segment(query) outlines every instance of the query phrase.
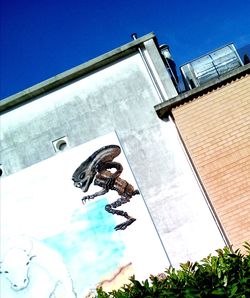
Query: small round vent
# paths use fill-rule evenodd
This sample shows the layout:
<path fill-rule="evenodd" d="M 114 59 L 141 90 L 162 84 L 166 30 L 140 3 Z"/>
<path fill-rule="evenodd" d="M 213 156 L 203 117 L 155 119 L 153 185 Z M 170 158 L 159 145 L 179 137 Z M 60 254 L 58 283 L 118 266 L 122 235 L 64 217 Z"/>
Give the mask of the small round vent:
<path fill-rule="evenodd" d="M 53 141 L 52 142 L 55 152 L 61 152 L 66 150 L 68 146 L 68 141 L 67 137 L 64 137 L 57 139 Z"/>

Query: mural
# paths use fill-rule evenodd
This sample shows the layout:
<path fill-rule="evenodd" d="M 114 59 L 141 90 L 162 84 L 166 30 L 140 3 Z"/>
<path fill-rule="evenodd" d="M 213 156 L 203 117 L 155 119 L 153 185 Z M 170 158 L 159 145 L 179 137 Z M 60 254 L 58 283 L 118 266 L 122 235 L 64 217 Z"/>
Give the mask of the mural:
<path fill-rule="evenodd" d="M 4 255 L 1 266 L 1 271 L 5 278 L 6 278 L 7 284 L 1 283 L 1 297 L 64 297 L 75 298 L 76 294 L 73 288 L 72 280 L 66 267 L 61 255 L 41 242 L 26 236 L 18 236 L 12 238 L 9 243 L 9 246 Z"/>
<path fill-rule="evenodd" d="M 135 218 L 129 216 L 127 212 L 122 211 L 113 209 L 118 207 L 125 203 L 129 202 L 132 196 L 139 194 L 139 191 L 134 189 L 134 187 L 126 181 L 119 177 L 123 170 L 123 168 L 121 164 L 112 160 L 121 153 L 120 147 L 116 145 L 109 145 L 101 148 L 95 152 L 77 168 L 73 175 L 72 179 L 76 187 L 82 189 L 83 192 L 87 192 L 95 177 L 94 184 L 99 186 L 103 189 L 91 195 L 88 195 L 82 198 L 82 202 L 84 203 L 88 200 L 94 199 L 95 197 L 100 196 L 106 194 L 110 190 L 115 190 L 121 197 L 114 202 L 105 206 L 105 210 L 110 213 L 119 215 L 125 217 L 127 221 L 116 226 L 114 230 L 124 230 L 131 224 L 135 221 Z M 116 168 L 116 171 L 113 173 L 106 169 Z"/>
<path fill-rule="evenodd" d="M 161 272 L 169 265 L 168 260 L 143 199 L 118 139 L 114 132 L 66 151 L 59 153 L 53 157 L 5 178 L 1 182 L 1 257 L 0 296 L 6 298 L 35 298 L 59 298 L 87 297 L 91 290 L 101 285 L 108 290 L 115 289 L 127 282 L 129 277 L 134 274 L 138 280 L 142 280 L 153 274 Z M 83 198 L 77 188 L 88 193 Z M 123 205 L 123 210 L 115 209 Z M 145 227 L 147 231 L 145 236 Z"/>

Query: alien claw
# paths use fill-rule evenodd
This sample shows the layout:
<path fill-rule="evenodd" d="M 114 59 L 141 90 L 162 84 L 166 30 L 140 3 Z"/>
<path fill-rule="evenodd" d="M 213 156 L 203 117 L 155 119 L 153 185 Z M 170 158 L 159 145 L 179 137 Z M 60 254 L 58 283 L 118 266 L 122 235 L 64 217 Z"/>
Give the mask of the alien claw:
<path fill-rule="evenodd" d="M 137 219 L 131 218 L 125 222 L 118 225 L 114 228 L 116 231 L 120 230 L 124 230 L 136 220 Z"/>
<path fill-rule="evenodd" d="M 94 198 L 90 195 L 86 196 L 82 198 L 82 203 L 85 204 L 86 204 L 87 200 L 93 199 Z"/>

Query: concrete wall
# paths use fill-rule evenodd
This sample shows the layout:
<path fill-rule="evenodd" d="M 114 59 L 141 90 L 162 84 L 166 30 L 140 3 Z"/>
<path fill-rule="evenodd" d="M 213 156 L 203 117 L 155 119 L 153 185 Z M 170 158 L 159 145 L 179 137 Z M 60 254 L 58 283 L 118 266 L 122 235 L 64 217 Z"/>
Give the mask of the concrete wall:
<path fill-rule="evenodd" d="M 224 84 L 220 87 L 173 110 L 174 117 L 184 141 L 216 211 L 223 225 L 231 243 L 235 249 L 241 247 L 244 241 L 249 241 L 250 237 L 250 200 L 249 202 L 250 190 L 249 184 L 250 178 L 250 149 L 249 145 L 250 135 L 249 125 L 250 105 L 250 76 L 246 75 L 233 80 L 229 84 Z"/>
<path fill-rule="evenodd" d="M 68 150 L 95 138 L 111 132 L 116 131 L 134 175 L 171 262 L 176 265 L 180 262 L 202 258 L 219 247 L 224 246 L 224 242 L 189 166 L 178 140 L 174 125 L 170 122 L 164 122 L 158 118 L 153 106 L 177 94 L 160 58 L 154 42 L 150 40 L 141 46 L 141 54 L 137 51 L 94 71 L 88 73 L 74 81 L 43 94 L 3 113 L 1 120 L 2 125 L 1 136 L 1 152 L 4 175 L 9 175 L 56 154 L 52 142 L 62 137 L 68 137 Z"/>

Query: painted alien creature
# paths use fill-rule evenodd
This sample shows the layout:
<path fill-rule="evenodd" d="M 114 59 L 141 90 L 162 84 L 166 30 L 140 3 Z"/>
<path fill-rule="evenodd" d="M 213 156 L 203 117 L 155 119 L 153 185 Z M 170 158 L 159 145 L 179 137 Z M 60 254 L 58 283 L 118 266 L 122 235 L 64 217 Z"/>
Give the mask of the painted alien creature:
<path fill-rule="evenodd" d="M 123 167 L 120 163 L 113 161 L 121 152 L 120 146 L 116 145 L 108 145 L 103 147 L 96 151 L 90 156 L 77 168 L 73 174 L 72 178 L 75 187 L 80 188 L 83 192 L 87 192 L 89 188 L 94 180 L 94 184 L 102 188 L 103 189 L 91 195 L 84 196 L 82 199 L 83 205 L 88 200 L 94 199 L 95 197 L 103 195 L 112 190 L 116 191 L 120 197 L 114 202 L 105 206 L 105 210 L 110 213 L 122 216 L 126 218 L 126 221 L 116 226 L 114 230 L 124 230 L 136 220 L 136 219 L 128 215 L 128 213 L 121 210 L 114 209 L 130 201 L 133 196 L 139 194 L 139 191 L 134 189 L 134 187 L 125 180 L 124 180 L 119 177 L 123 171 Z M 113 173 L 107 169 L 115 169 L 117 170 Z"/>

